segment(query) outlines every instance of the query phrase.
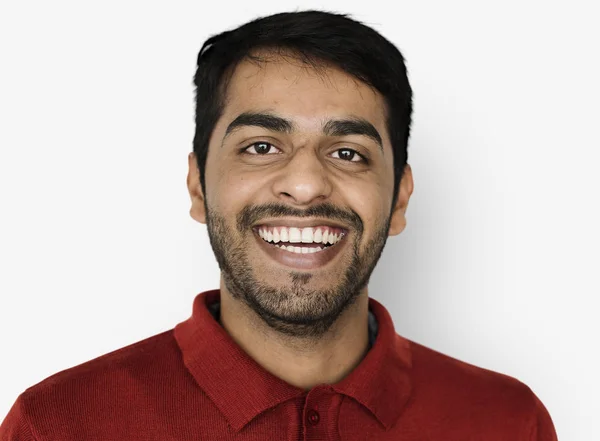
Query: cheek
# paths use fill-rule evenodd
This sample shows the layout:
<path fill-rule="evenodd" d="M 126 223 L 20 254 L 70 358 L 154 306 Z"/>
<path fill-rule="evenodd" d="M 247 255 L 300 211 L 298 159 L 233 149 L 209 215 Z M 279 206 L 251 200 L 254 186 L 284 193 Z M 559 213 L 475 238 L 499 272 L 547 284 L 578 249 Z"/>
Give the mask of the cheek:
<path fill-rule="evenodd" d="M 387 193 L 389 190 L 381 187 L 375 183 L 367 183 L 363 182 L 358 186 L 345 185 L 344 194 L 344 198 L 352 209 L 357 213 L 363 222 L 364 226 L 364 234 L 368 235 L 372 234 L 372 230 L 388 215 Z"/>
<path fill-rule="evenodd" d="M 224 167 L 215 174 L 215 183 L 212 195 L 214 198 L 213 203 L 220 207 L 222 212 L 229 211 L 233 211 L 237 212 L 245 206 L 254 203 L 263 188 L 264 190 L 265 181 L 264 177 L 242 173 L 238 170 L 232 170 Z"/>

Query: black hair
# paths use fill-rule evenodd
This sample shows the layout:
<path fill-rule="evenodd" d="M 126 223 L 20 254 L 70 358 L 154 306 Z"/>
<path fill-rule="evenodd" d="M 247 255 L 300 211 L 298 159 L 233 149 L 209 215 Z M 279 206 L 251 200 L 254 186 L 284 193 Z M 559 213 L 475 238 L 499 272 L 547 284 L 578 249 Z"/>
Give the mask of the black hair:
<path fill-rule="evenodd" d="M 375 30 L 345 15 L 313 10 L 279 13 L 253 20 L 233 30 L 223 32 L 207 39 L 199 52 L 194 83 L 196 87 L 196 125 L 193 148 L 197 161 L 202 189 L 205 193 L 205 168 L 209 142 L 215 126 L 223 111 L 228 83 L 237 65 L 244 59 L 252 59 L 256 51 L 265 50 L 290 54 L 294 57 L 317 68 L 332 65 L 374 88 L 382 95 L 385 101 L 386 126 L 392 146 L 394 166 L 394 185 L 392 208 L 396 203 L 400 181 L 408 156 L 407 148 L 412 114 L 412 90 L 408 80 L 403 56 L 395 46 Z"/>

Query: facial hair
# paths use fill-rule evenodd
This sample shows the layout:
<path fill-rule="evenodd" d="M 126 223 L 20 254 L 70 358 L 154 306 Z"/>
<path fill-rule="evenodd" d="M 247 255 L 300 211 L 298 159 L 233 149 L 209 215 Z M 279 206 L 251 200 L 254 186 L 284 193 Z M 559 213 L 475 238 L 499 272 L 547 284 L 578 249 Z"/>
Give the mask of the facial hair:
<path fill-rule="evenodd" d="M 210 243 L 220 268 L 224 283 L 233 298 L 243 302 L 250 308 L 271 328 L 288 336 L 312 339 L 322 337 L 345 311 L 355 302 L 366 285 L 381 255 L 387 240 L 391 215 L 378 225 L 373 236 L 364 247 L 364 252 L 360 252 L 360 242 L 363 235 L 363 224 L 357 213 L 340 209 L 330 204 L 323 204 L 300 210 L 277 204 L 270 204 L 246 207 L 237 215 L 235 228 L 230 227 L 224 217 L 209 207 L 205 201 L 207 227 Z M 286 286 L 273 286 L 258 278 L 246 251 L 250 240 L 254 240 L 252 226 L 265 218 L 274 219 L 278 217 L 319 217 L 341 222 L 351 228 L 354 235 L 351 260 L 339 282 L 327 289 L 313 290 L 305 287 L 314 274 L 290 270 L 290 284 Z"/>

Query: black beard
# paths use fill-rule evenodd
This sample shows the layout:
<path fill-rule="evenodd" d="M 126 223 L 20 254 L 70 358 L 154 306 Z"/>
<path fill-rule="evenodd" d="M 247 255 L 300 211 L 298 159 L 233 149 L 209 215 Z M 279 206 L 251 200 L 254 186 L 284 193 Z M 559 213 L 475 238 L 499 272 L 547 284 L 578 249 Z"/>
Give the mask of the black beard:
<path fill-rule="evenodd" d="M 359 245 L 363 232 L 363 224 L 358 214 L 341 210 L 330 204 L 315 206 L 303 211 L 276 204 L 246 207 L 238 215 L 236 221 L 237 232 L 228 226 L 225 219 L 205 204 L 207 227 L 210 242 L 222 273 L 224 284 L 235 299 L 242 301 L 254 311 L 268 326 L 279 332 L 290 336 L 313 339 L 323 336 L 347 308 L 355 302 L 366 285 L 381 255 L 388 237 L 390 217 L 378 228 L 375 235 L 365 246 L 363 256 L 359 251 Z M 329 289 L 316 292 L 307 292 L 304 287 L 312 277 L 311 273 L 290 271 L 291 284 L 284 288 L 274 288 L 256 278 L 247 256 L 244 239 L 253 234 L 251 227 L 265 217 L 274 218 L 283 217 L 322 217 L 340 221 L 352 228 L 355 233 L 352 245 L 353 252 L 351 261 L 339 284 Z"/>

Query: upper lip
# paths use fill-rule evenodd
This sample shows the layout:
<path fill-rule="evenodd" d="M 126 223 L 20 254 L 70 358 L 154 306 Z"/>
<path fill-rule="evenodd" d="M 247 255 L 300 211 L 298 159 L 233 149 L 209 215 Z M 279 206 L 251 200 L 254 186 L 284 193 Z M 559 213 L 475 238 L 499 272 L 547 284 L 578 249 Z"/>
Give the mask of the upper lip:
<path fill-rule="evenodd" d="M 268 220 L 264 220 L 256 224 L 255 224 L 253 228 L 260 226 L 269 226 L 273 227 L 280 226 L 292 227 L 301 228 L 321 226 L 326 226 L 348 230 L 348 228 L 338 223 L 325 219 L 280 219 Z"/>

